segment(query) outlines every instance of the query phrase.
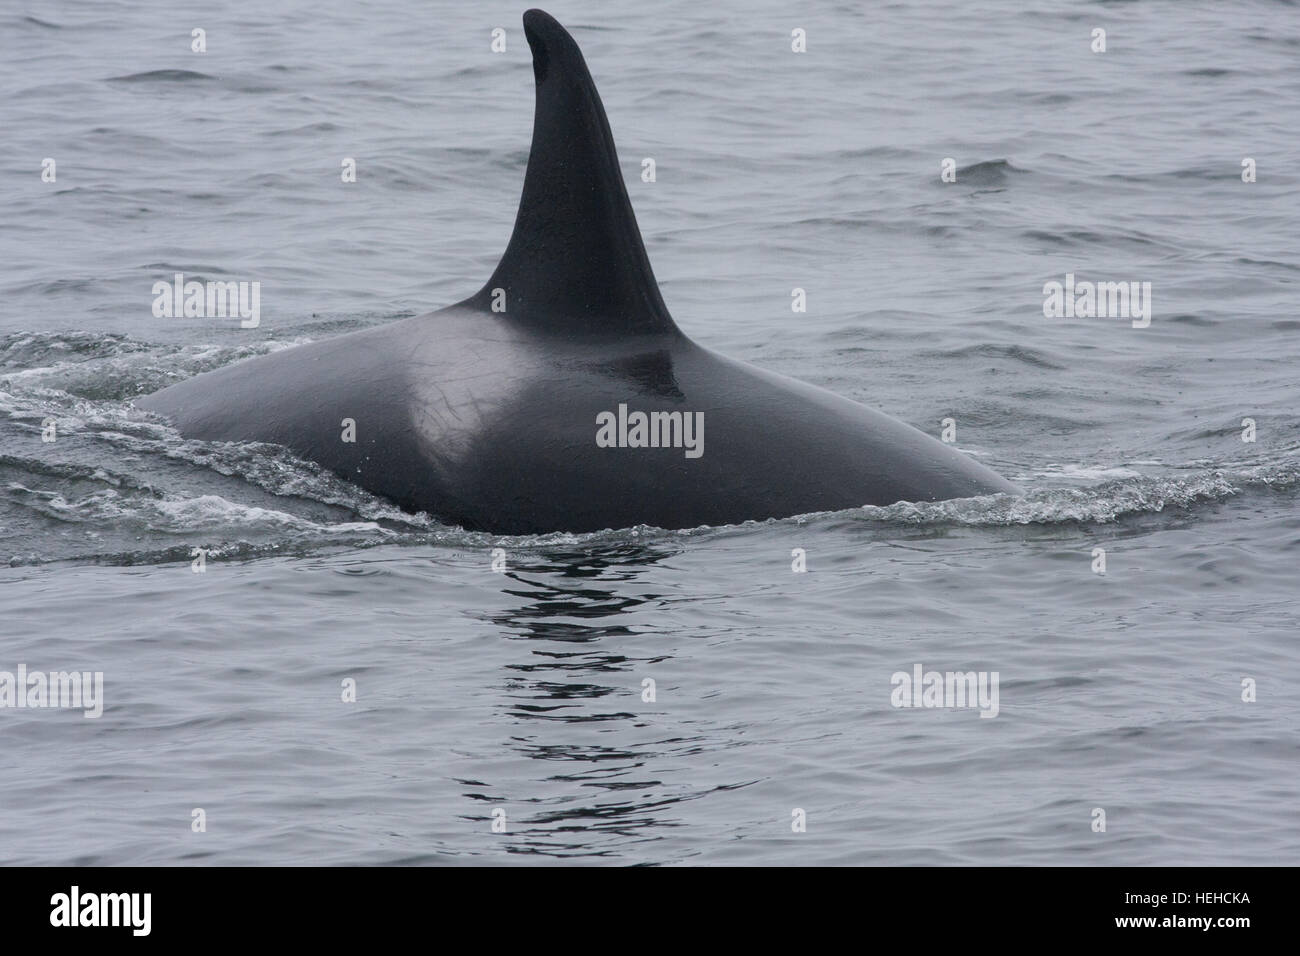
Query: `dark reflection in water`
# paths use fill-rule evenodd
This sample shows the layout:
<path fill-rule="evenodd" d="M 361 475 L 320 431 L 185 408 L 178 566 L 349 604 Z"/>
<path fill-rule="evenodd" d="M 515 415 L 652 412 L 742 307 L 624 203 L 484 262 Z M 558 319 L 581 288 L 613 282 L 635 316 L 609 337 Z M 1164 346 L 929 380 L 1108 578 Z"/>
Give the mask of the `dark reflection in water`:
<path fill-rule="evenodd" d="M 515 558 L 505 576 L 518 587 L 506 586 L 503 593 L 526 599 L 530 603 L 492 616 L 507 637 L 582 643 L 630 633 L 627 623 L 579 624 L 562 618 L 596 619 L 618 616 L 662 596 L 654 594 L 631 594 L 626 584 L 636 580 L 648 568 L 678 552 L 659 545 L 613 546 L 595 551 L 552 551 Z"/>
<path fill-rule="evenodd" d="M 526 641 L 521 658 L 507 664 L 502 706 L 508 717 L 522 726 L 506 743 L 513 753 L 539 763 L 532 794 L 502 794 L 491 782 L 475 781 L 465 796 L 476 802 L 478 812 L 468 819 L 490 823 L 491 811 L 481 816 L 484 805 L 512 807 L 507 831 L 519 841 L 508 844 L 511 853 L 560 857 L 620 857 L 622 845 L 662 839 L 661 829 L 683 826 L 675 805 L 747 783 L 688 789 L 647 769 L 664 758 L 700 751 L 704 737 L 659 736 L 657 703 L 643 700 L 640 670 L 670 659 L 671 655 L 634 656 L 625 652 L 626 638 L 645 632 L 637 626 L 636 611 L 667 597 L 637 586 L 646 571 L 680 551 L 658 542 L 587 550 L 556 550 L 511 556 L 504 593 L 527 600 L 523 605 L 490 615 L 506 639 Z M 612 722 L 627 728 L 618 747 L 594 740 L 593 735 Z M 640 729 L 647 735 L 644 743 L 630 746 L 625 742 Z"/>
<path fill-rule="evenodd" d="M 595 551 L 554 551 L 519 557 L 505 574 L 510 582 L 503 592 L 529 600 L 527 604 L 492 615 L 505 637 L 536 642 L 587 645 L 634 634 L 626 615 L 663 595 L 635 593 L 635 582 L 646 570 L 676 552 L 658 545 L 612 547 Z M 631 658 L 616 645 L 566 650 L 536 644 L 528 648 L 528 659 L 508 665 L 512 716 L 578 722 L 635 719 L 638 715 L 624 711 L 602 712 L 575 709 L 574 702 L 597 700 L 617 694 L 625 700 L 628 684 L 621 678 L 616 685 L 553 679 L 559 674 L 626 674 L 639 665 L 657 663 L 665 657 Z M 609 623 L 592 623 L 604 617 Z"/>

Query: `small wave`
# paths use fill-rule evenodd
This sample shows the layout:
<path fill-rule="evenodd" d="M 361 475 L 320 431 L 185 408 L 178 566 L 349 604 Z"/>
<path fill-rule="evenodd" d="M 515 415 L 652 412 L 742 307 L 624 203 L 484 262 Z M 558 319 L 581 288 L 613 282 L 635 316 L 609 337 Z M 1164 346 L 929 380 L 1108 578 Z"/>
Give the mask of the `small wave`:
<path fill-rule="evenodd" d="M 34 412 L 69 412 L 80 398 L 98 401 L 128 400 L 157 390 L 176 381 L 238 361 L 304 343 L 308 338 L 274 339 L 220 346 L 205 344 L 169 348 L 145 343 L 120 334 L 19 332 L 0 336 L 0 409 L 18 418 L 21 403 L 13 392 L 21 390 Z M 80 412 L 95 416 L 95 409 L 83 408 Z"/>
<path fill-rule="evenodd" d="M 1035 472 L 1036 476 L 1042 478 L 1063 478 L 1090 481 L 1102 481 L 1111 479 L 1142 478 L 1142 473 L 1130 467 L 1118 466 L 1091 466 L 1066 463 L 1045 468 Z M 1158 461 L 1150 464 L 1160 464 Z"/>
<path fill-rule="evenodd" d="M 1059 488 L 1032 490 L 1023 497 L 997 496 L 924 503 L 900 503 L 884 507 L 863 507 L 860 517 L 889 524 L 917 525 L 1006 526 L 1067 523 L 1108 524 L 1129 516 L 1158 513 L 1173 509 L 1185 509 L 1198 504 L 1225 500 L 1249 488 L 1280 490 L 1295 489 L 1300 483 L 1300 463 L 1290 462 L 1231 472 L 1215 470 L 1182 477 L 1120 477 L 1089 488 Z"/>
<path fill-rule="evenodd" d="M 1147 173 L 1128 172 L 1108 174 L 1100 178 L 1107 181 L 1126 183 L 1132 185 L 1159 185 L 1168 180 L 1199 180 L 1208 182 L 1234 180 L 1239 180 L 1240 170 L 1228 164 L 1183 167 L 1178 169 Z"/>
<path fill-rule="evenodd" d="M 113 77 L 109 78 L 107 82 L 126 83 L 171 82 L 195 82 L 216 81 L 216 77 L 200 72 L 182 69 L 160 69 L 151 71 Z"/>
<path fill-rule="evenodd" d="M 979 162 L 958 169 L 956 175 L 956 184 L 961 185 L 992 186 L 1005 184 L 1009 174 L 1019 174 L 1026 171 L 1014 166 L 1007 159 L 998 159 Z"/>
<path fill-rule="evenodd" d="M 7 487 L 10 500 L 26 499 L 29 506 L 63 522 L 100 526 L 128 520 L 142 530 L 170 534 L 190 534 L 217 531 L 228 534 L 245 528 L 276 534 L 294 533 L 343 534 L 362 532 L 391 533 L 375 522 L 318 523 L 287 512 L 233 502 L 218 495 L 206 494 L 191 498 L 157 498 L 146 495 L 130 495 L 108 488 L 70 500 L 60 492 L 32 489 L 12 481 Z"/>
<path fill-rule="evenodd" d="M 938 350 L 921 353 L 923 357 L 942 359 L 964 360 L 975 358 L 1007 359 L 1038 368 L 1053 370 L 1061 370 L 1067 366 L 1053 361 L 1043 351 L 1016 345 L 1003 345 L 992 343 L 982 343 L 954 349 Z"/>
<path fill-rule="evenodd" d="M 263 135 L 271 137 L 295 136 L 305 134 L 315 134 L 341 131 L 342 127 L 332 122 L 326 121 L 318 122 L 291 128 L 287 128 L 268 131 Z"/>
<path fill-rule="evenodd" d="M 1165 239 L 1134 230 L 1119 229 L 1106 233 L 1088 229 L 1071 229 L 1049 230 L 1033 228 L 1025 230 L 1020 234 L 1025 238 L 1033 241 L 1063 247 L 1092 249 L 1099 248 L 1116 249 L 1131 245 L 1135 251 L 1149 252 L 1154 249 L 1163 249 L 1173 252 L 1177 246 Z"/>

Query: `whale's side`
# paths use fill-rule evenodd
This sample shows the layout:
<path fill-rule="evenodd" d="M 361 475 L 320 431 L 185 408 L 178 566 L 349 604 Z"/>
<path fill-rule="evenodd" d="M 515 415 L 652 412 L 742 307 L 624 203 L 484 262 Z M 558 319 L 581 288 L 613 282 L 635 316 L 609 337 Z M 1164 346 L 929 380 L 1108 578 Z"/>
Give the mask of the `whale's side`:
<path fill-rule="evenodd" d="M 139 400 L 139 406 L 170 418 L 185 436 L 207 440 L 275 442 L 400 505 L 467 528 L 503 533 L 578 532 L 645 524 L 667 527 L 714 525 L 871 505 L 1019 492 L 1015 486 L 962 453 L 888 416 L 813 386 L 729 359 L 697 345 L 679 331 L 661 297 L 626 193 L 604 109 L 576 43 L 552 17 L 533 9 L 523 18 L 533 57 L 537 95 L 532 148 L 514 231 L 496 272 L 476 295 L 448 309 L 251 359 L 186 380 Z M 629 412 L 702 425 L 697 454 L 682 447 L 612 447 L 598 424 Z M 354 421 L 355 441 L 344 441 L 344 418 Z"/>

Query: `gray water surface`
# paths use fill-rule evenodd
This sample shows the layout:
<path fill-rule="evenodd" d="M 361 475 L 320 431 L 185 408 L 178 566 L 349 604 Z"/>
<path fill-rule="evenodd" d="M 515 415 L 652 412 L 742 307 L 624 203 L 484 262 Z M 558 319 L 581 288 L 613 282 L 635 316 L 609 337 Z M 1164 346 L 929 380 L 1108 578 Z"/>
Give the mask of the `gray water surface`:
<path fill-rule="evenodd" d="M 677 323 L 700 344 L 851 397 L 935 434 L 953 417 L 959 447 L 1026 487 L 1027 497 L 884 507 L 691 531 L 645 528 L 503 540 L 405 513 L 275 448 L 189 442 L 130 403 L 165 384 L 239 359 L 446 306 L 478 290 L 508 241 L 531 139 L 532 73 L 518 5 L 67 1 L 10 3 L 0 15 L 0 428 L 0 669 L 103 671 L 105 712 L 1 708 L 0 863 L 288 864 L 526 862 L 830 864 L 1185 864 L 1294 862 L 1300 842 L 1300 570 L 1300 327 L 1297 250 L 1300 9 L 1289 3 L 950 3 L 858 5 L 564 3 L 547 7 L 580 42 L 603 97 L 650 257 Z M 151 287 L 174 275 L 262 282 L 262 322 L 153 317 Z M 1043 284 L 1065 278 L 1152 283 L 1153 321 L 1043 317 Z M 999 712 L 892 707 L 892 674 L 924 669 L 999 673 Z M 357 159 L 357 183 L 341 183 L 342 158 Z M 507 52 L 490 52 L 492 28 L 507 30 Z M 792 29 L 807 30 L 807 53 L 790 52 Z M 207 53 L 190 52 L 193 28 L 207 30 Z M 807 290 L 808 312 L 790 311 L 794 287 Z M 1244 157 L 1257 161 L 1258 182 L 1242 183 Z M 203 574 L 191 571 L 192 549 L 209 550 Z M 1107 30 L 1106 53 L 1089 49 L 1095 27 Z"/>

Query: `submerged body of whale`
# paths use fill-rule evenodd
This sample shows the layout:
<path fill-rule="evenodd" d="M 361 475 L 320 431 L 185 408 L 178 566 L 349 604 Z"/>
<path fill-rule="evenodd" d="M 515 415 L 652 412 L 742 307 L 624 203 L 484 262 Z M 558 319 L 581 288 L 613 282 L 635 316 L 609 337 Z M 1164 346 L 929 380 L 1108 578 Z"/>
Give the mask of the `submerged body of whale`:
<path fill-rule="evenodd" d="M 732 360 L 695 344 L 677 328 L 660 297 L 624 187 L 605 113 L 577 45 L 555 20 L 535 9 L 524 16 L 537 87 L 533 142 L 514 234 L 493 276 L 476 296 L 440 311 L 248 360 L 180 382 L 138 401 L 139 406 L 171 418 L 186 438 L 278 443 L 402 507 L 471 529 L 503 533 L 580 532 L 645 524 L 677 529 L 856 507 L 1018 492 L 1016 487 L 964 454 L 894 419 L 822 389 Z"/>

